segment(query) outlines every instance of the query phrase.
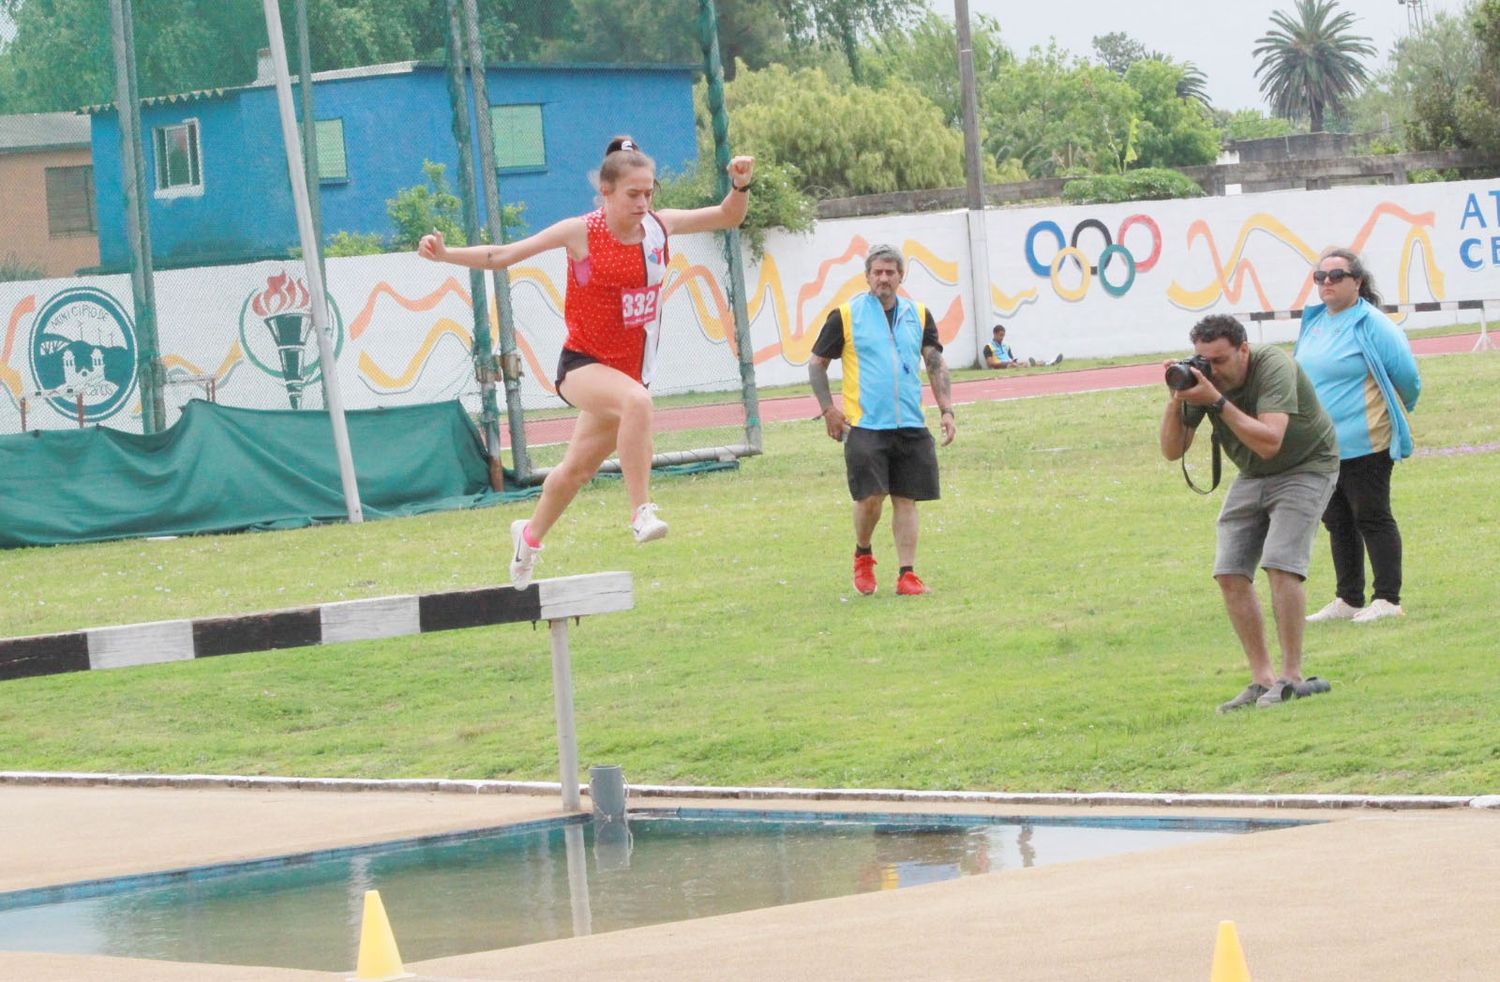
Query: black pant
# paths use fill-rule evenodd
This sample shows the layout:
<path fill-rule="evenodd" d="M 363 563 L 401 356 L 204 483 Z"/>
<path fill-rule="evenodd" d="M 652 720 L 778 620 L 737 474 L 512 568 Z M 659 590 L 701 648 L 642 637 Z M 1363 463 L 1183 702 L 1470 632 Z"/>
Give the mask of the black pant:
<path fill-rule="evenodd" d="M 1363 607 L 1365 586 L 1364 558 L 1368 550 L 1374 585 L 1373 598 L 1399 605 L 1402 580 L 1402 539 L 1390 506 L 1390 480 L 1394 462 L 1386 451 L 1341 461 L 1337 484 L 1323 516 L 1323 523 L 1329 531 L 1332 557 L 1337 581 L 1337 595 L 1353 607 Z"/>

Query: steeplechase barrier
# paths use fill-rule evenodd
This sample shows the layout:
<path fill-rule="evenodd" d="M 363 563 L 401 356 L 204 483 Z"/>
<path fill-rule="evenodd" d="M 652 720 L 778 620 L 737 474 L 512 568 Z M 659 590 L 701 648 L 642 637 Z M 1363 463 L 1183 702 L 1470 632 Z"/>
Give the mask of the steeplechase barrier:
<path fill-rule="evenodd" d="M 1480 331 L 1473 352 L 1495 350 L 1495 346 L 1488 333 L 1486 305 L 1493 304 L 1500 308 L 1500 300 L 1460 300 L 1456 301 L 1431 301 L 1402 304 L 1381 304 L 1378 309 L 1388 314 L 1472 310 L 1479 311 Z M 1301 320 L 1303 308 L 1285 310 L 1249 311 L 1232 315 L 1240 319 L 1259 325 L 1267 322 Z M 1259 340 L 1264 341 L 1263 333 Z"/>
<path fill-rule="evenodd" d="M 508 586 L 352 600 L 255 613 L 112 626 L 28 637 L 0 638 L 0 681 L 72 672 L 129 667 L 235 654 L 394 637 L 512 623 L 547 621 L 550 629 L 554 698 L 564 809 L 579 811 L 581 800 L 567 620 L 633 608 L 633 584 L 628 572 L 607 572 L 539 580 L 520 590 Z"/>

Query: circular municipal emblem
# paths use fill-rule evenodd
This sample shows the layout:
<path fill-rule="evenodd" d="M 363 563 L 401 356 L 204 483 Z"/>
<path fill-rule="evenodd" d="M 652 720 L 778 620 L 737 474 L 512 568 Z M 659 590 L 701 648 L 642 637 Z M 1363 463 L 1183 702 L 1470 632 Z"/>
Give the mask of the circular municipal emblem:
<path fill-rule="evenodd" d="M 291 408 L 300 408 L 303 389 L 320 378 L 322 365 L 311 313 L 311 297 L 304 280 L 283 273 L 268 277 L 262 289 L 251 292 L 244 300 L 239 317 L 239 332 L 244 356 L 259 370 L 283 382 Z M 342 350 L 344 335 L 342 317 L 334 301 L 329 296 L 328 307 L 333 329 L 335 357 Z"/>
<path fill-rule="evenodd" d="M 85 421 L 96 422 L 114 416 L 133 394 L 136 378 L 137 346 L 133 326 L 127 313 L 114 298 L 98 289 L 82 287 L 64 290 L 45 302 L 33 324 L 30 351 L 30 367 L 37 394 L 60 413 L 73 418 L 77 412 L 78 400 L 82 396 Z"/>

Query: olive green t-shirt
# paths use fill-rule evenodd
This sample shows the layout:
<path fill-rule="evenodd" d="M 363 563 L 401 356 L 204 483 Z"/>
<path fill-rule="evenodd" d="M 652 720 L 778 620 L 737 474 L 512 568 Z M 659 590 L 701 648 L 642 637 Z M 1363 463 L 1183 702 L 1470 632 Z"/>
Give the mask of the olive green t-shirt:
<path fill-rule="evenodd" d="M 1271 459 L 1263 459 L 1243 444 L 1219 415 L 1211 416 L 1211 424 L 1224 452 L 1246 477 L 1264 477 L 1295 472 L 1335 473 L 1340 469 L 1334 426 L 1319 402 L 1312 381 L 1287 352 L 1271 346 L 1251 345 L 1250 366 L 1244 385 L 1234 390 L 1221 390 L 1227 400 L 1250 416 L 1271 412 L 1288 414 L 1289 421 L 1280 449 Z M 1195 430 L 1207 413 L 1202 407 L 1185 404 L 1185 424 Z"/>

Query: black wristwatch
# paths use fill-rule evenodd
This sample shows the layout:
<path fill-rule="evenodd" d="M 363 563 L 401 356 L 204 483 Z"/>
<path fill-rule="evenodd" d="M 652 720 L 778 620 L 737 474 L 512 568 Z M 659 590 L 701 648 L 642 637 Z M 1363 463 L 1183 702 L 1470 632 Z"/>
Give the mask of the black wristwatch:
<path fill-rule="evenodd" d="M 1213 403 L 1206 407 L 1206 412 L 1217 415 L 1223 411 L 1227 401 L 1227 397 L 1222 394 Z"/>

